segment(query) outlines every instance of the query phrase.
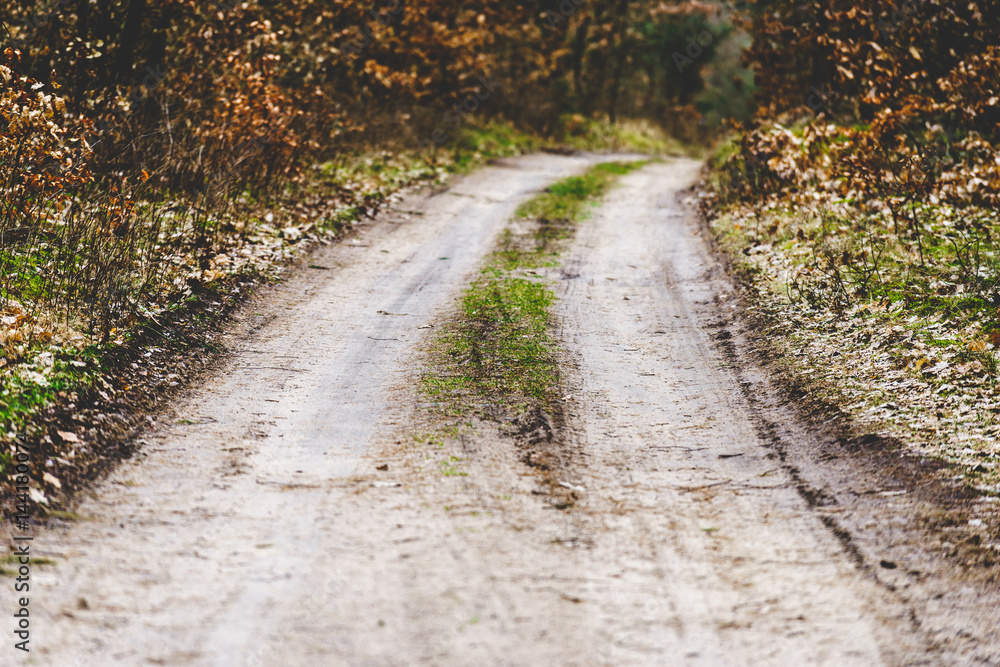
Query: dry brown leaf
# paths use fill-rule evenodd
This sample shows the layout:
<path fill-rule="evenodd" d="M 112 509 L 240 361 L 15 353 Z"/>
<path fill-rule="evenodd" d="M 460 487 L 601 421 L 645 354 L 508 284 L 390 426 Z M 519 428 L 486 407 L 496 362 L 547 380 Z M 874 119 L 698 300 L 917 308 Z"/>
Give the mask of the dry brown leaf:
<path fill-rule="evenodd" d="M 986 350 L 989 344 L 983 340 L 977 339 L 969 342 L 968 345 L 968 349 L 973 352 L 982 352 Z"/>

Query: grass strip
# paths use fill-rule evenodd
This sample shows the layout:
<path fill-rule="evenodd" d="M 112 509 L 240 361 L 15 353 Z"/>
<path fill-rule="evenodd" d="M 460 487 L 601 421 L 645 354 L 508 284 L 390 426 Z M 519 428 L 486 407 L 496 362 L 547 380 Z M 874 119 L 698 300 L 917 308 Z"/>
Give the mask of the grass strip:
<path fill-rule="evenodd" d="M 501 422 L 510 422 L 534 410 L 551 415 L 558 411 L 555 402 L 559 378 L 555 343 L 551 335 L 554 269 L 558 267 L 559 256 L 574 234 L 576 223 L 584 219 L 619 177 L 647 163 L 643 162 L 608 162 L 595 166 L 582 175 L 562 179 L 522 205 L 479 274 L 462 295 L 456 317 L 437 336 L 432 345 L 432 369 L 423 378 L 423 389 L 443 413 L 459 419 L 471 415 Z"/>

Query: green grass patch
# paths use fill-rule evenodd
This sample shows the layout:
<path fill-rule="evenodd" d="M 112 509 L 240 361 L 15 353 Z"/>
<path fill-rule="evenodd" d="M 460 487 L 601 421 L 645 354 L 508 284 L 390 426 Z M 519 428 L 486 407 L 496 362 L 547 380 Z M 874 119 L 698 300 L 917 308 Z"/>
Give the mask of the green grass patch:
<path fill-rule="evenodd" d="M 586 217 L 592 205 L 607 192 L 617 178 L 645 164 L 641 162 L 599 164 L 582 175 L 562 179 L 518 208 L 514 225 L 522 227 L 517 234 L 512 228 L 505 230 L 481 272 L 462 295 L 456 319 L 439 334 L 434 344 L 435 370 L 424 377 L 424 391 L 436 400 L 445 412 L 455 416 L 473 412 L 487 418 L 510 419 L 532 408 L 550 409 L 559 375 L 551 333 L 551 307 L 556 297 L 548 279 L 535 270 L 557 266 L 559 254 L 573 234 L 575 224 Z"/>
<path fill-rule="evenodd" d="M 556 124 L 554 135 L 557 141 L 568 147 L 581 150 L 610 151 L 633 151 L 655 156 L 677 155 L 688 154 L 693 155 L 698 152 L 691 146 L 686 146 L 666 132 L 663 127 L 648 121 L 634 120 L 624 120 L 613 124 L 606 119 L 591 119 L 578 114 L 562 116 Z"/>
<path fill-rule="evenodd" d="M 454 398 L 471 395 L 504 399 L 508 407 L 536 401 L 546 402 L 550 387 L 557 381 L 557 369 L 552 353 L 552 344 L 548 334 L 549 308 L 554 298 L 552 290 L 546 284 L 493 271 L 473 283 L 463 297 L 459 319 L 442 336 L 441 342 L 451 373 L 436 373 L 426 379 L 425 386 L 432 396 Z"/>
<path fill-rule="evenodd" d="M 578 221 L 594 201 L 604 195 L 617 178 L 645 165 L 647 162 L 608 162 L 597 165 L 581 176 L 568 177 L 552 185 L 544 192 L 522 204 L 517 211 L 517 217 L 526 219 Z"/>
<path fill-rule="evenodd" d="M 72 393 L 92 382 L 98 367 L 93 348 L 86 348 L 77 355 L 68 355 L 58 350 L 37 355 L 32 363 L 14 367 L 0 376 L 0 428 L 4 433 L 21 431 L 39 410 L 51 404 L 58 396 Z M 0 475 L 8 473 L 7 467 L 12 459 L 8 452 L 0 453 Z"/>

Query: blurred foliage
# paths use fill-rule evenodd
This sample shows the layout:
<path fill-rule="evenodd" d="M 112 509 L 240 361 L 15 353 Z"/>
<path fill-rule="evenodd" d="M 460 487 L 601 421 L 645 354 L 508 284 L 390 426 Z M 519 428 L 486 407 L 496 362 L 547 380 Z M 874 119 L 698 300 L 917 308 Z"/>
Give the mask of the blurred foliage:
<path fill-rule="evenodd" d="M 761 193 L 800 193 L 811 187 L 871 201 L 890 213 L 913 199 L 992 207 L 1000 201 L 1000 5 L 993 2 L 950 0 L 893 2 L 880 0 L 793 3 L 762 0 L 753 4 L 748 27 L 753 40 L 744 57 L 755 73 L 759 107 L 739 153 L 727 163 L 726 170 L 742 174 L 728 194 L 738 198 L 755 198 Z"/>
<path fill-rule="evenodd" d="M 305 153 L 329 156 L 348 146 L 443 143 L 473 115 L 501 116 L 524 128 L 545 134 L 565 114 L 581 113 L 589 118 L 648 118 L 658 123 L 699 123 L 704 112 L 725 106 L 726 99 L 697 98 L 705 89 L 703 75 L 733 29 L 730 10 L 697 0 L 670 3 L 634 0 L 599 3 L 554 0 L 502 3 L 411 0 L 308 2 L 304 0 L 253 2 L 174 0 L 38 0 L 21 2 L 3 15 L 8 70 L 60 101 L 58 125 L 93 150 L 89 161 L 100 173 L 145 171 L 169 186 L 194 190 L 219 187 L 219 182 L 272 188 L 279 177 L 294 177 Z"/>
<path fill-rule="evenodd" d="M 676 152 L 677 141 L 703 142 L 723 116 L 742 113 L 733 81 L 750 82 L 734 57 L 732 9 L 716 2 L 621 0 L 606 3 L 548 0 L 499 3 L 434 0 L 205 2 L 190 0 L 21 0 L 0 10 L 0 306 L 49 314 L 104 338 L 246 263 L 263 228 L 281 229 L 257 209 L 268 201 L 284 208 L 288 224 L 300 230 L 302 210 L 339 224 L 376 208 L 389 187 L 371 173 L 341 181 L 319 178 L 314 166 L 389 154 L 403 156 L 394 188 L 417 177 L 469 168 L 484 157 L 508 155 L 541 145 L 535 136 L 553 136 L 568 147 Z M 749 87 L 741 83 L 742 99 L 748 99 Z"/>

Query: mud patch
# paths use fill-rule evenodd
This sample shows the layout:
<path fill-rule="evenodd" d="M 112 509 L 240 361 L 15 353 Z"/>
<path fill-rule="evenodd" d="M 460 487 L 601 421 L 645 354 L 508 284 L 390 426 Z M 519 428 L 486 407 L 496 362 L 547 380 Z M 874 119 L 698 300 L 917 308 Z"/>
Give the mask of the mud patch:
<path fill-rule="evenodd" d="M 547 489 L 551 504 L 558 509 L 570 509 L 580 497 L 576 488 L 566 480 L 572 478 L 577 465 L 576 452 L 565 440 L 563 415 L 561 410 L 557 411 L 555 420 L 543 407 L 536 406 L 513 419 L 507 432 L 514 439 L 521 454 L 521 461 L 529 468 L 537 473 L 542 483 Z"/>

